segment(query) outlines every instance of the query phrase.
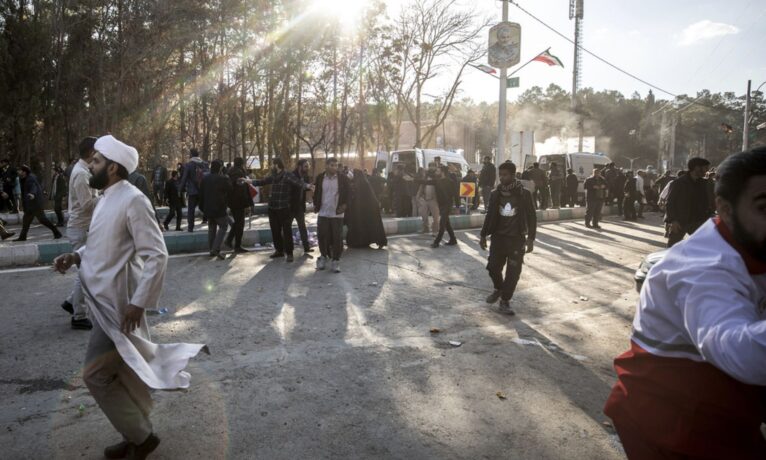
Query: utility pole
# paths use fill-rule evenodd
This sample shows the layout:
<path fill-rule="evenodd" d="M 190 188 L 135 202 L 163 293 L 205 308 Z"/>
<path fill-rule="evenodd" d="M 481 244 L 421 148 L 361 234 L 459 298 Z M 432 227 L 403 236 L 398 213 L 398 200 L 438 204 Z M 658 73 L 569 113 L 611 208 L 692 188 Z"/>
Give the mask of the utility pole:
<path fill-rule="evenodd" d="M 507 160 L 505 149 L 506 117 L 507 93 L 507 68 L 503 66 L 500 70 L 499 87 L 499 106 L 498 129 L 498 137 L 496 157 L 497 165 Z M 502 22 L 508 22 L 509 10 L 508 0 L 502 0 Z"/>
<path fill-rule="evenodd" d="M 744 114 L 744 118 L 742 150 L 745 151 L 749 150 L 749 123 L 751 96 L 751 80 L 748 80 L 747 85 L 746 101 L 745 105 Z"/>
<path fill-rule="evenodd" d="M 582 53 L 581 55 L 582 24 L 584 4 L 584 0 L 570 0 L 570 5 L 569 18 L 575 20 L 574 53 L 574 59 L 573 72 L 571 110 L 576 113 L 579 119 L 578 124 L 578 152 L 582 152 L 583 148 L 583 124 L 582 115 L 578 113 L 579 109 L 577 94 L 580 85 L 581 63 Z"/>

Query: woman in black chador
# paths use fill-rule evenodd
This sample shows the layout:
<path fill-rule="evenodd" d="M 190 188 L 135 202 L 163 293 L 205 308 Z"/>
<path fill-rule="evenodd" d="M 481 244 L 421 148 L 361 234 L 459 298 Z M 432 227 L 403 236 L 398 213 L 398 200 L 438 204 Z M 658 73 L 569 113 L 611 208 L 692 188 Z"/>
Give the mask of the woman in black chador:
<path fill-rule="evenodd" d="M 346 240 L 347 246 L 353 248 L 365 248 L 374 243 L 380 248 L 387 246 L 387 240 L 381 216 L 380 205 L 363 171 L 355 169 L 353 174 L 351 199 L 345 215 L 348 230 Z"/>

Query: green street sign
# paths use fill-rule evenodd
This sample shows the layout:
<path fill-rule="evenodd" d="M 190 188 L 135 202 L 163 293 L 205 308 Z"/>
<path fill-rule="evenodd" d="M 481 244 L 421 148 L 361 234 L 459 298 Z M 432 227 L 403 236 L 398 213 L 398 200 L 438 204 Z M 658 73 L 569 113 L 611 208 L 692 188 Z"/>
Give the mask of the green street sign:
<path fill-rule="evenodd" d="M 518 88 L 519 86 L 519 77 L 511 77 L 506 80 L 507 84 L 506 88 Z"/>

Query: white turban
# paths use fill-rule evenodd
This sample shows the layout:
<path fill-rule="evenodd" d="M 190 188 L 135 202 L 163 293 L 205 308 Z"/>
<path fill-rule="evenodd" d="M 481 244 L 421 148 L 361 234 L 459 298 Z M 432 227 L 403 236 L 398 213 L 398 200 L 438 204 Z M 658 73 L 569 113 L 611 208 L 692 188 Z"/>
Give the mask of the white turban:
<path fill-rule="evenodd" d="M 100 153 L 106 158 L 123 166 L 130 174 L 137 169 L 139 159 L 137 150 L 133 147 L 127 145 L 110 135 L 99 137 L 94 145 L 94 149 Z"/>

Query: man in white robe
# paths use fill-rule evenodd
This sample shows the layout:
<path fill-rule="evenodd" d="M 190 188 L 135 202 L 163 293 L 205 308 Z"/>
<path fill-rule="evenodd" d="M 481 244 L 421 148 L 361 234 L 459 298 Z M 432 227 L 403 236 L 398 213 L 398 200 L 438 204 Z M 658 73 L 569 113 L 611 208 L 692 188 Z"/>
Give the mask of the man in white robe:
<path fill-rule="evenodd" d="M 84 380 L 94 398 L 115 428 L 123 435 L 124 441 L 105 450 L 106 458 L 145 459 L 160 443 L 148 418 L 152 404 L 150 389 L 167 390 L 188 388 L 190 375 L 183 371 L 187 364 L 204 346 L 200 344 L 156 344 L 151 342 L 144 310 L 156 308 L 165 275 L 168 253 L 150 203 L 144 194 L 125 179 L 138 165 L 138 152 L 109 135 L 95 141 L 95 154 L 89 168 L 93 176 L 89 185 L 104 192 L 95 208 L 86 245 L 72 253 L 60 256 L 54 262 L 54 268 L 62 274 L 73 265 L 78 265 L 83 291 L 94 325 L 85 360 Z"/>

